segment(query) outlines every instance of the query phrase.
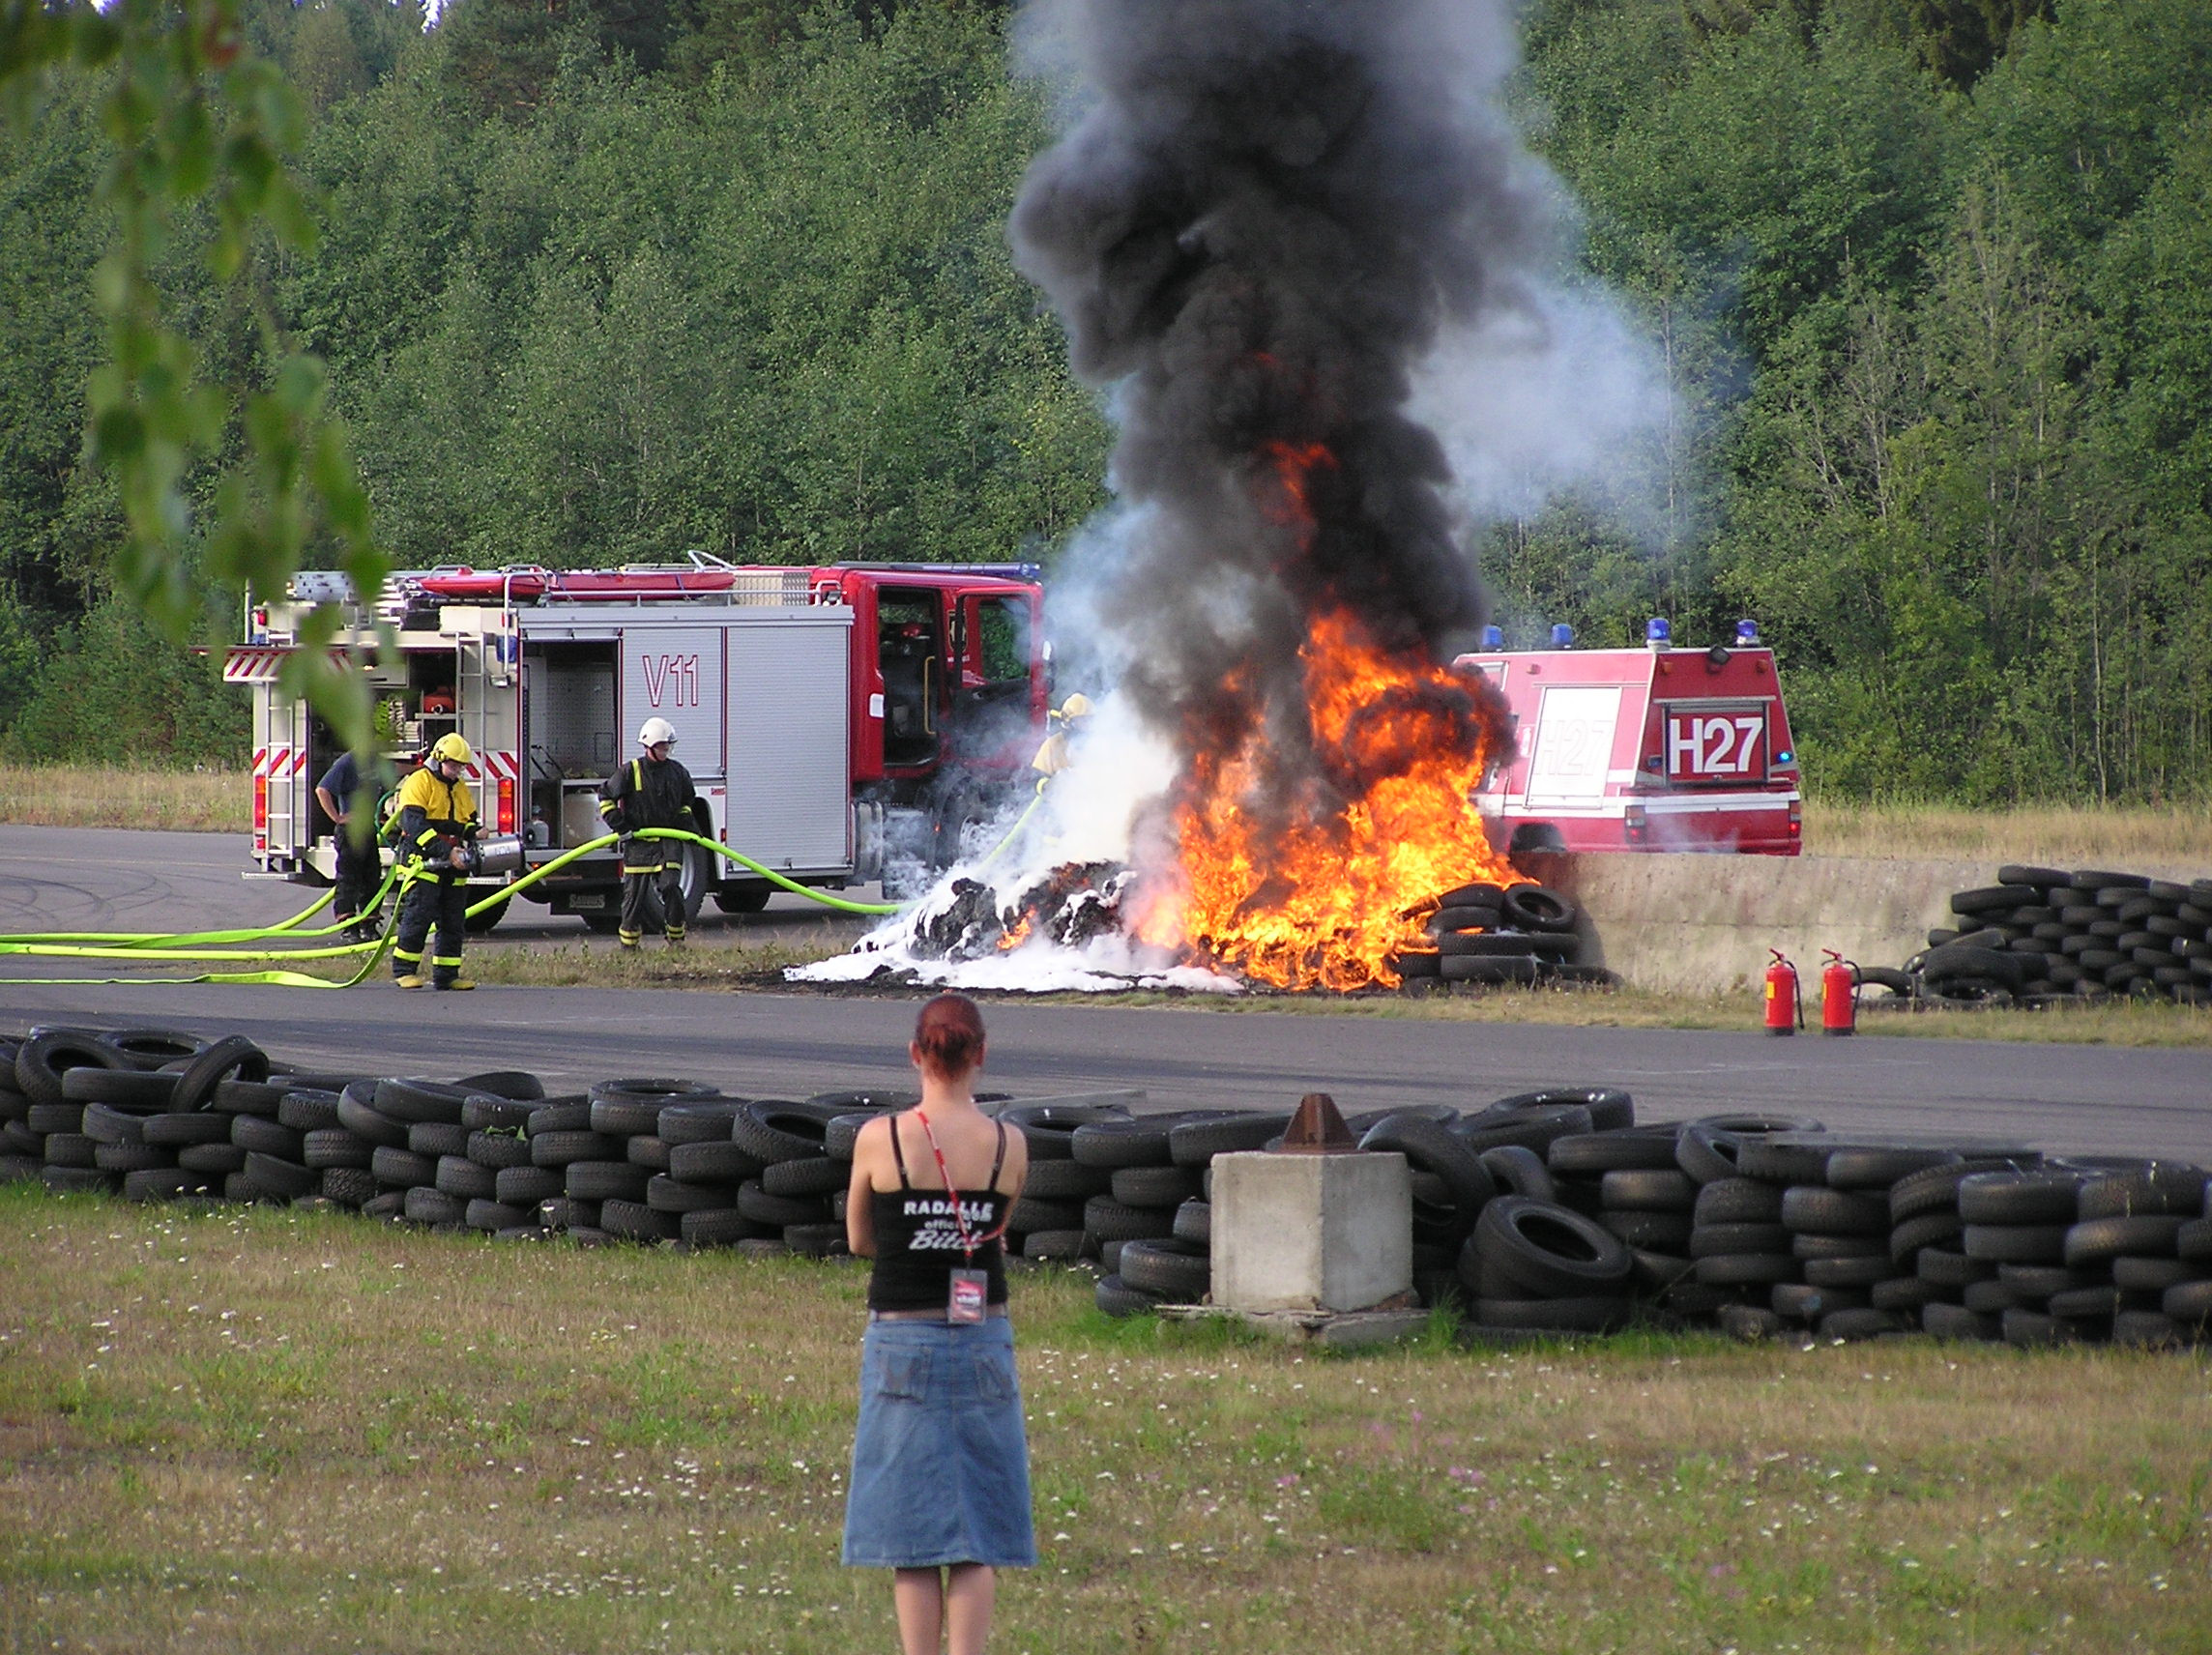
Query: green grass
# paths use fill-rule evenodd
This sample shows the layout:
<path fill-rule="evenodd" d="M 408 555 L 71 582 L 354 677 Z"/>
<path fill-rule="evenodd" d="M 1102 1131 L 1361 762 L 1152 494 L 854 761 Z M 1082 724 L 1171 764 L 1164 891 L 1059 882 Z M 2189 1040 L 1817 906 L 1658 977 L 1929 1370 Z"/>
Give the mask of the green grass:
<path fill-rule="evenodd" d="M 2212 1616 L 2208 1373 L 2197 1359 L 2079 1350 L 2029 1354 L 1914 1342 L 1804 1350 L 1656 1335 L 1504 1352 L 1459 1350 L 1434 1332 L 1406 1350 L 1324 1359 L 1226 1328 L 1107 1322 L 1089 1307 L 1085 1278 L 1058 1270 L 1018 1277 L 1014 1304 L 1030 1419 L 1041 1567 L 1003 1578 L 997 1650 L 1043 1655 L 1189 1649 L 1263 1652 L 1944 1651 L 2195 1649 Z M 836 1565 L 863 1285 L 854 1264 L 494 1244 L 271 1209 L 187 1212 L 0 1190 L 0 1648 L 276 1652 L 322 1648 L 851 1652 L 894 1648 L 887 1579 Z"/>

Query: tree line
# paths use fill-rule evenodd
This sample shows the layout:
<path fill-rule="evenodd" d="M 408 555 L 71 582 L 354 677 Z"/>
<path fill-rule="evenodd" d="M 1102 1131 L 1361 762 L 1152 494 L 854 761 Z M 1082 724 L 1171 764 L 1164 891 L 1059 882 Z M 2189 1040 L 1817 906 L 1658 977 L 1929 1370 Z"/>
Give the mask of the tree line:
<path fill-rule="evenodd" d="M 1632 642 L 1651 613 L 1701 638 L 1755 615 L 1779 651 L 1809 778 L 1833 793 L 1974 799 L 2200 798 L 2212 786 L 2212 14 L 2193 0 L 1536 0 L 1515 99 L 1525 131 L 1582 204 L 1582 262 L 1642 323 L 1674 393 L 1667 427 L 1622 463 L 1644 488 L 1635 509 L 1606 489 L 1486 528 L 1477 548 L 1509 629 L 1530 641 L 1563 619 L 1588 642 Z M 1023 165 L 1050 136 L 1049 90 L 1009 73 L 1006 13 L 981 0 L 451 0 L 431 28 L 411 2 L 254 0 L 248 32 L 313 109 L 301 164 L 320 202 L 316 248 L 260 247 L 242 285 L 208 276 L 188 222 L 161 269 L 211 371 L 249 383 L 284 345 L 324 360 L 387 544 L 401 565 L 661 561 L 694 548 L 744 561 L 1051 558 L 1104 497 L 1105 419 L 1066 371 L 1060 331 L 1008 263 L 1002 224 Z M 97 73 L 59 79 L 35 122 L 0 139 L 0 747 L 21 757 L 234 759 L 244 745 L 244 700 L 148 631 L 108 585 L 118 503 L 83 456 L 83 389 L 102 349 L 88 283 L 112 232 L 98 204 Z"/>

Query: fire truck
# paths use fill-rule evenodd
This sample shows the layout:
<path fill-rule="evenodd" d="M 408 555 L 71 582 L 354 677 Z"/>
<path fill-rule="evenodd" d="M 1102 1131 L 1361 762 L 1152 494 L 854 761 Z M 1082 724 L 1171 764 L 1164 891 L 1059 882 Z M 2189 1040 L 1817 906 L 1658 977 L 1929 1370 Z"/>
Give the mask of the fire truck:
<path fill-rule="evenodd" d="M 253 692 L 253 877 L 322 885 L 335 877 L 334 827 L 315 799 L 314 783 L 342 748 L 329 729 L 276 682 L 309 606 L 321 600 L 344 606 L 346 625 L 331 646 L 362 664 L 371 690 L 381 754 L 402 775 L 440 736 L 457 731 L 476 753 L 471 774 L 486 831 L 521 835 L 527 872 L 605 832 L 597 807 L 600 782 L 635 754 L 635 730 L 655 713 L 669 720 L 699 793 L 695 830 L 802 885 L 831 888 L 876 881 L 909 888 L 949 858 L 961 832 L 1016 784 L 1045 731 L 1051 659 L 1042 639 L 1040 573 L 1034 565 L 850 564 L 828 566 L 737 566 L 696 554 L 688 564 L 598 570 L 444 567 L 394 574 L 372 604 L 362 604 L 340 574 L 305 570 L 278 602 L 248 602 L 246 641 L 227 652 L 223 678 Z M 603 931 L 618 925 L 620 870 L 611 848 L 581 857 L 520 893 Z M 710 894 L 726 913 L 760 911 L 772 886 L 744 867 L 692 845 L 682 877 L 687 918 Z M 501 903 L 471 922 L 488 930 L 509 908 Z M 390 627 L 398 648 L 379 651 L 379 626 Z M 479 880 L 490 892 L 520 873 Z"/>
<path fill-rule="evenodd" d="M 1515 730 L 1517 753 L 1487 775 L 1475 798 L 1496 841 L 1517 851 L 1677 851 L 1797 856 L 1802 843 L 1800 773 L 1771 651 L 1761 644 L 1755 622 L 1738 622 L 1734 641 L 1703 650 L 1674 647 L 1669 621 L 1653 619 L 1644 649 L 1575 649 L 1570 628 L 1555 625 L 1551 650 L 1504 651 L 1499 628 L 1488 628 L 1484 649 L 1457 657 L 1454 667 L 1487 677 L 1505 697 Z"/>

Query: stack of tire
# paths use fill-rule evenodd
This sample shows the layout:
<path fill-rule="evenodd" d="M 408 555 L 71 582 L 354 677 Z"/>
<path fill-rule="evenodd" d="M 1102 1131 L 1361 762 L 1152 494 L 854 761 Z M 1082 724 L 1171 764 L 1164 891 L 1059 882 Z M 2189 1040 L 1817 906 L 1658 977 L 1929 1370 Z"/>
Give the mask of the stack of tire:
<path fill-rule="evenodd" d="M 2041 1002 L 2058 997 L 2125 994 L 2212 1005 L 2212 879 L 2185 885 L 2124 872 L 2086 870 L 2072 872 L 2012 864 L 1998 870 L 1998 885 L 1955 893 L 1950 904 L 1961 925 L 1930 931 L 1928 950 L 1908 965 L 1929 997 L 1949 1002 Z"/>
<path fill-rule="evenodd" d="M 1094 1290 L 1095 1302 L 1110 1315 L 1132 1315 L 1166 1303 L 1199 1303 L 1210 1291 L 1210 1175 L 1212 1158 L 1221 1153 L 1258 1149 L 1281 1135 L 1290 1120 L 1288 1114 L 1197 1111 L 1134 1118 L 1100 1118 L 1076 1125 L 1065 1135 L 1069 1162 L 1106 1179 L 1106 1188 L 1082 1199 L 1082 1253 L 1098 1257 L 1107 1271 Z M 1034 1109 L 1015 1108 L 1002 1117 L 1021 1123 L 1035 1154 Z M 1040 1162 L 1032 1161 L 1032 1192 Z"/>
<path fill-rule="evenodd" d="M 1944 1150 L 1869 1146 L 1826 1148 L 1815 1142 L 1774 1145 L 1772 1152 L 1805 1157 L 1797 1171 L 1819 1178 L 1804 1177 L 1785 1188 L 1778 1212 L 1799 1268 L 1799 1280 L 1774 1285 L 1770 1305 L 1782 1323 L 1830 1339 L 1856 1339 L 1913 1329 L 1925 1292 L 1914 1274 L 1893 1256 L 1892 1186 L 1909 1175 L 1959 1161 L 1959 1156 Z"/>
<path fill-rule="evenodd" d="M 750 1235 L 741 1234 L 736 1221 L 726 1217 L 708 1227 L 695 1226 L 692 1239 L 709 1245 L 726 1238 L 751 1252 L 786 1251 L 816 1258 L 847 1253 L 842 1199 L 851 1177 L 852 1140 L 865 1118 L 915 1102 L 909 1094 L 826 1093 L 801 1101 L 755 1099 L 738 1103 L 731 1117 L 727 1163 L 742 1174 L 735 1187 L 735 1213 L 753 1229 Z M 680 1164 L 672 1153 L 670 1173 L 688 1178 L 697 1176 L 704 1153 L 694 1148 Z"/>
<path fill-rule="evenodd" d="M 1425 926 L 1434 948 L 1402 950 L 1391 962 L 1407 988 L 1417 989 L 1439 981 L 1492 985 L 1529 986 L 1548 981 L 1604 981 L 1608 973 L 1580 964 L 1579 907 L 1564 895 L 1538 885 L 1473 883 L 1443 893 Z"/>

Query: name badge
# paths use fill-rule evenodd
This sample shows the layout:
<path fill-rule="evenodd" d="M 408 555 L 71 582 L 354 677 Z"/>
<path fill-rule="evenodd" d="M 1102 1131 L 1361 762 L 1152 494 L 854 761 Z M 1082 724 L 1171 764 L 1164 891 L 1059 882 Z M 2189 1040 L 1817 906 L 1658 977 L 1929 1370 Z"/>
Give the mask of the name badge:
<path fill-rule="evenodd" d="M 952 1324 L 978 1324 L 985 1320 L 987 1308 L 988 1275 L 982 1270 L 956 1267 L 950 1271 L 947 1321 Z"/>

